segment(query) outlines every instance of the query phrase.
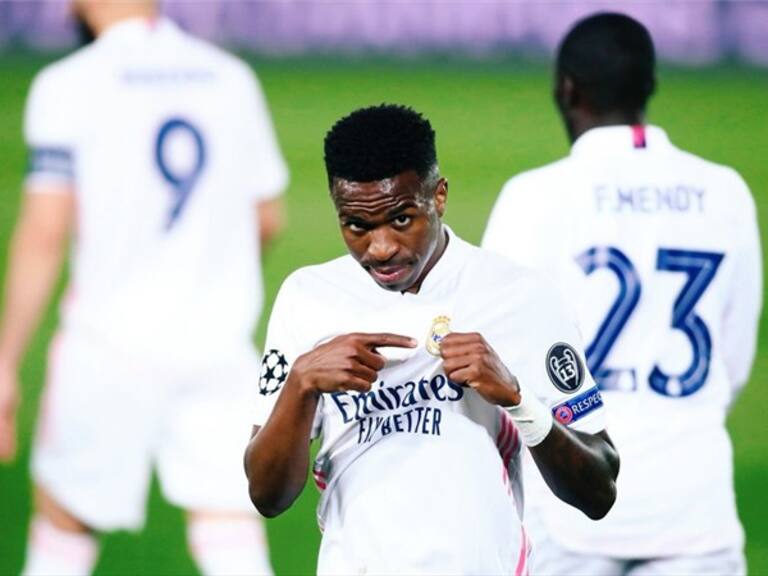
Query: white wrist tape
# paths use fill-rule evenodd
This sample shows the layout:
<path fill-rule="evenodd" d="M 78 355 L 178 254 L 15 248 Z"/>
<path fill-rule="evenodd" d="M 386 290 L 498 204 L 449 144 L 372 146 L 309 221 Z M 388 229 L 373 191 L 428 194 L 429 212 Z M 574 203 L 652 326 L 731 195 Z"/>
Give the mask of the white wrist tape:
<path fill-rule="evenodd" d="M 531 447 L 535 446 L 541 443 L 549 433 L 553 425 L 553 418 L 550 409 L 546 406 L 533 395 L 521 389 L 521 400 L 518 405 L 506 408 L 512 419 L 517 427 L 526 446 Z"/>

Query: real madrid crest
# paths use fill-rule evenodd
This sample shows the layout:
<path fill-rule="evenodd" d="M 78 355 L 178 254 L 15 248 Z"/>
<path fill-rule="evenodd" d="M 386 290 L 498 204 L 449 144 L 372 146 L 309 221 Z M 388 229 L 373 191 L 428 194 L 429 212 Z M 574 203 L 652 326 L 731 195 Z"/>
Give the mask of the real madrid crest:
<path fill-rule="evenodd" d="M 440 356 L 440 345 L 443 339 L 451 332 L 450 327 L 450 317 L 442 315 L 433 319 L 432 323 L 425 345 L 427 351 L 434 356 Z"/>
<path fill-rule="evenodd" d="M 546 362 L 546 368 L 550 379 L 557 388 L 563 392 L 568 393 L 572 393 L 578 390 L 583 382 L 585 374 L 585 369 L 575 349 L 567 343 L 559 342 L 552 346 L 547 353 Z"/>

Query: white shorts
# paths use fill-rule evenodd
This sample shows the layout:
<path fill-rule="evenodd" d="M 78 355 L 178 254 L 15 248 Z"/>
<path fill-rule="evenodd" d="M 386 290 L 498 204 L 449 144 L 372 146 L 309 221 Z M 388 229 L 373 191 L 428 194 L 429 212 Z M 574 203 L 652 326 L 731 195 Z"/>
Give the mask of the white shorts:
<path fill-rule="evenodd" d="M 746 572 L 746 562 L 742 549 L 728 548 L 703 554 L 679 555 L 655 558 L 629 559 L 587 554 L 568 550 L 546 537 L 543 533 L 536 531 L 538 537 L 534 543 L 530 576 L 684 576 L 744 576 Z"/>
<path fill-rule="evenodd" d="M 147 494 L 152 468 L 156 467 L 163 493 L 170 502 L 187 510 L 222 512 L 253 512 L 243 468 L 243 453 L 250 436 L 259 368 L 256 354 L 248 354 L 241 362 L 194 368 L 153 366 L 131 361 L 100 344 L 69 333 L 56 338 L 49 352 L 48 377 L 33 451 L 32 472 L 34 480 L 62 506 L 82 522 L 96 530 L 137 529 L 143 526 Z"/>

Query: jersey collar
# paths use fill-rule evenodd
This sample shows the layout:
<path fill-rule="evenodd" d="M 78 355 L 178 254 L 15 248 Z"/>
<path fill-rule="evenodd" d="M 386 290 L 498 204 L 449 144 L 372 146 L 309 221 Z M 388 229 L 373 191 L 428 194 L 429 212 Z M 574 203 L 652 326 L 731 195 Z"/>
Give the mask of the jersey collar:
<path fill-rule="evenodd" d="M 670 141 L 665 131 L 657 126 L 649 125 L 622 125 L 594 128 L 589 130 L 580 136 L 573 144 L 571 150 L 571 155 L 575 155 L 599 153 L 621 153 L 632 150 L 657 149 L 670 146 Z"/>
<path fill-rule="evenodd" d="M 97 42 L 107 42 L 111 43 L 116 42 L 131 41 L 138 38 L 142 38 L 158 30 L 170 28 L 175 28 L 175 24 L 164 17 L 159 17 L 149 20 L 150 19 L 136 17 L 127 19 L 111 26 L 100 35 Z"/>

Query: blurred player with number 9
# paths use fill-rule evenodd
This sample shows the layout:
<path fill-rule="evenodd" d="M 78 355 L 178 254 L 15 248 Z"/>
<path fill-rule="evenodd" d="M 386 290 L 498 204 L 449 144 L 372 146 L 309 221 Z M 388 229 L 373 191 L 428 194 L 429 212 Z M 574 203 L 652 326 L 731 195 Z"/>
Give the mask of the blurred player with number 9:
<path fill-rule="evenodd" d="M 17 376 L 25 348 L 53 288 L 71 235 L 72 266 L 58 333 L 50 351 L 47 383 L 33 451 L 32 467 L 36 499 L 24 574 L 90 573 L 98 554 L 93 532 L 141 528 L 151 469 L 156 466 L 164 496 L 187 511 L 190 549 L 203 573 L 271 573 L 263 530 L 248 501 L 240 457 L 249 431 L 248 398 L 259 376 L 258 358 L 250 339 L 261 306 L 260 247 L 281 228 L 282 193 L 288 177 L 261 90 L 244 62 L 190 36 L 159 15 L 153 1 L 75 1 L 75 12 L 97 41 L 43 70 L 34 80 L 27 103 L 24 134 L 31 153 L 23 203 L 10 254 L 0 337 L 0 458 L 9 459 L 15 455 L 15 412 L 19 399 Z"/>

